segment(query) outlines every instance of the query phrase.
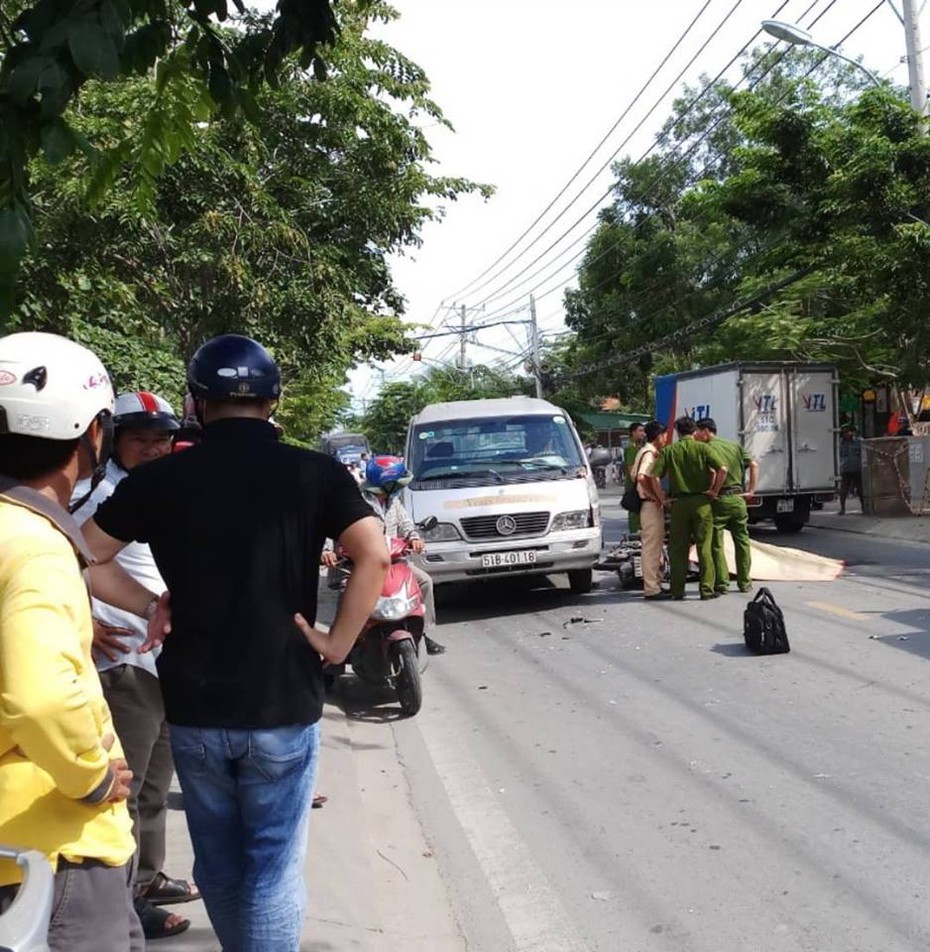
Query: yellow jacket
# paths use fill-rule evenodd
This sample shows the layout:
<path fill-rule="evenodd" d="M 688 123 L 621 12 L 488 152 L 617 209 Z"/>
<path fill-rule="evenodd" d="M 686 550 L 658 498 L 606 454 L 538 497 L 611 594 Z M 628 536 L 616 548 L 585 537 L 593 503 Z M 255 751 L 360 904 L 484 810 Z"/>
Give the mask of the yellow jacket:
<path fill-rule="evenodd" d="M 91 655 L 92 625 L 88 593 L 75 552 L 68 537 L 48 519 L 24 505 L 0 495 L 0 845 L 39 849 L 56 865 L 59 856 L 75 862 L 89 857 L 117 867 L 129 861 L 135 850 L 127 804 L 101 802 L 111 785 L 110 757 L 122 756 L 118 739 L 109 753 L 101 746 L 102 737 L 115 731 Z M 21 881 L 19 869 L 10 861 L 0 860 L 0 885 Z"/>

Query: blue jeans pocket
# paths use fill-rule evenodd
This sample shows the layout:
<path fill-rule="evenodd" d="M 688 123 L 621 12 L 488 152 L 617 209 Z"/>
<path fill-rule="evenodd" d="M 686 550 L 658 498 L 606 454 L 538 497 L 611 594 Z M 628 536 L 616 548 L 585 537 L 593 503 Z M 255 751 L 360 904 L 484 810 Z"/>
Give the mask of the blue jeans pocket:
<path fill-rule="evenodd" d="M 317 742 L 316 725 L 297 725 L 266 730 L 254 730 L 249 732 L 249 759 L 257 771 L 269 781 L 277 781 L 295 772 L 305 769 L 315 750 Z"/>
<path fill-rule="evenodd" d="M 206 758 L 206 748 L 200 728 L 184 726 L 169 725 L 169 736 L 172 753 L 175 759 L 182 759 L 189 762 L 204 762 Z"/>

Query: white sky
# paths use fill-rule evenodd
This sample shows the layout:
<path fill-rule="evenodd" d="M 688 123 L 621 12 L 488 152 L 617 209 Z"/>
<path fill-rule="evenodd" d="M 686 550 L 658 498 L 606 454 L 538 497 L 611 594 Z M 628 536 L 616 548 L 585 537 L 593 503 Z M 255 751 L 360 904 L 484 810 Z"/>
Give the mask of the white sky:
<path fill-rule="evenodd" d="M 522 278 L 493 298 L 486 299 L 570 227 L 611 186 L 609 167 L 578 197 L 564 217 L 525 254 L 518 254 L 571 201 L 611 154 L 639 156 L 649 147 L 683 82 L 695 83 L 702 72 L 714 76 L 755 33 L 761 19 L 773 16 L 781 0 L 711 0 L 695 27 L 569 191 L 508 259 L 516 263 L 485 288 L 457 294 L 505 251 L 552 200 L 628 106 L 629 102 L 706 0 L 571 0 L 477 0 L 454 4 L 446 0 L 394 0 L 401 18 L 379 33 L 425 70 L 432 83 L 432 95 L 456 129 L 454 135 L 434 126 L 428 133 L 438 162 L 433 171 L 494 184 L 498 191 L 488 202 L 470 196 L 448 206 L 446 219 L 423 229 L 423 247 L 393 260 L 395 281 L 408 302 L 407 320 L 436 324 L 449 315 L 442 304 L 484 305 L 486 317 L 518 298 L 524 305 L 535 286 L 540 330 L 552 332 L 562 327 L 561 295 L 575 265 L 559 270 L 584 243 L 578 240 L 595 220 L 593 212 Z M 904 30 L 888 1 L 841 48 L 846 55 L 859 56 L 876 73 L 906 84 Z M 817 42 L 834 45 L 877 4 L 873 0 L 788 0 L 778 19 L 806 24 L 828 10 L 811 30 Z M 379 368 L 358 367 L 349 386 L 358 407 L 375 396 L 382 379 L 402 379 L 424 368 L 403 358 Z M 722 21 L 724 26 L 642 127 L 624 146 L 624 140 Z M 515 352 L 518 344 L 503 326 L 481 332 L 478 341 Z M 448 359 L 457 354 L 457 337 L 428 341 L 424 357 Z M 477 364 L 507 359 L 470 341 L 467 358 Z M 526 327 L 514 326 L 512 332 L 525 345 Z M 519 283 L 541 267 L 543 272 L 527 283 Z M 922 43 L 930 44 L 930 32 L 925 26 Z"/>

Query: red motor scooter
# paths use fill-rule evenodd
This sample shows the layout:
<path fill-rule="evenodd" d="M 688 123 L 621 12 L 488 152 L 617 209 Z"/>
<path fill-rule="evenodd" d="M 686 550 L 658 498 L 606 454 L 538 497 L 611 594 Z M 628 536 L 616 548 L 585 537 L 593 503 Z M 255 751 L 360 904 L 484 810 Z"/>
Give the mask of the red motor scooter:
<path fill-rule="evenodd" d="M 407 561 L 411 549 L 408 539 L 393 538 L 389 540 L 391 563 L 380 596 L 370 617 L 359 634 L 346 660 L 360 679 L 375 686 L 392 686 L 396 692 L 401 709 L 407 716 L 413 716 L 420 710 L 422 703 L 421 673 L 427 668 L 427 654 L 423 637 L 425 624 L 425 606 L 419 584 Z M 343 590 L 351 573 L 351 561 L 341 558 L 329 586 Z M 327 665 L 323 671 L 329 680 L 345 672 L 344 664 Z"/>

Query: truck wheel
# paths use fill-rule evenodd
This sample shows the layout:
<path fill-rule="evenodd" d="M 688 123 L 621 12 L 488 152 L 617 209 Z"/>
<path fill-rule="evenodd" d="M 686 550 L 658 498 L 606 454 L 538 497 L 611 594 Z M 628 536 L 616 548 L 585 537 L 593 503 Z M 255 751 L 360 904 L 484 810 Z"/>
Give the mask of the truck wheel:
<path fill-rule="evenodd" d="M 570 570 L 567 572 L 571 593 L 577 595 L 581 595 L 590 592 L 593 586 L 593 569 L 580 569 L 578 570 Z"/>
<path fill-rule="evenodd" d="M 409 716 L 413 716 L 418 713 L 422 705 L 422 686 L 416 649 L 414 642 L 410 638 L 395 642 L 392 648 L 395 664 L 398 670 L 395 679 L 395 685 L 400 706 L 403 713 Z"/>
<path fill-rule="evenodd" d="M 807 522 L 807 515 L 803 512 L 794 512 L 792 513 L 777 513 L 774 517 L 774 522 L 777 530 L 782 533 L 787 534 L 794 534 L 798 533 L 803 529 Z"/>

